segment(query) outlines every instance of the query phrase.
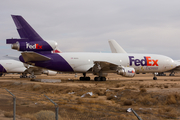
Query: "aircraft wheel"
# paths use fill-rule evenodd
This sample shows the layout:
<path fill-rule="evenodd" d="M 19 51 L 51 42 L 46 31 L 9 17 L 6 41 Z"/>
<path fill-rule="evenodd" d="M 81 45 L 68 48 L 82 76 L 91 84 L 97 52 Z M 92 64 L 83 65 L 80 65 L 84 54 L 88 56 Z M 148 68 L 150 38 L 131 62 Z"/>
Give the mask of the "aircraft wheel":
<path fill-rule="evenodd" d="M 101 77 L 101 81 L 106 81 L 106 78 L 105 77 Z"/>
<path fill-rule="evenodd" d="M 153 77 L 153 80 L 157 80 L 157 77 Z"/>
<path fill-rule="evenodd" d="M 82 81 L 84 80 L 84 77 L 80 77 L 79 80 Z"/>
<path fill-rule="evenodd" d="M 90 77 L 86 77 L 86 80 L 89 81 L 90 81 Z"/>
<path fill-rule="evenodd" d="M 94 81 L 100 81 L 102 79 L 100 77 L 96 77 L 95 76 Z"/>
<path fill-rule="evenodd" d="M 3 73 L 0 73 L 0 77 L 2 77 Z"/>

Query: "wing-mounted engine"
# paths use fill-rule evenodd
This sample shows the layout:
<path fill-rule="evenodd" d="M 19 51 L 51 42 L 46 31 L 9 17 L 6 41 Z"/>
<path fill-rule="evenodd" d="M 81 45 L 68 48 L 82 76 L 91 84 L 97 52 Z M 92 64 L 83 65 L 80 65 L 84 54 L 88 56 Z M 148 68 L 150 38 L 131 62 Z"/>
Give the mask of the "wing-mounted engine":
<path fill-rule="evenodd" d="M 120 75 L 124 76 L 125 77 L 134 77 L 135 75 L 135 69 L 131 67 L 127 67 L 119 66 L 117 68 L 117 74 Z"/>

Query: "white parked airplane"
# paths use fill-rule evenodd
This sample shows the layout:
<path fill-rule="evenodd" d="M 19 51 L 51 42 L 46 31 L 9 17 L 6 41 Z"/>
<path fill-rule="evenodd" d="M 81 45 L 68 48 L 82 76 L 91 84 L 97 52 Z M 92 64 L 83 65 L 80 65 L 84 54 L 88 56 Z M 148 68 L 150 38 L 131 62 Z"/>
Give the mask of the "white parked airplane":
<path fill-rule="evenodd" d="M 108 41 L 111 49 L 112 54 L 113 53 L 128 53 L 114 40 L 112 39 Z M 169 76 L 174 76 L 174 74 L 172 73 L 179 72 L 180 70 L 180 66 L 179 68 L 180 64 L 180 60 L 174 60 L 175 64 L 176 62 L 177 67 L 168 71 L 164 71 L 166 72 L 170 72 Z M 158 73 L 158 76 L 164 76 L 165 75 L 164 72 L 160 72 L 162 73 Z"/>
<path fill-rule="evenodd" d="M 23 63 L 30 64 L 38 67 L 56 71 L 67 72 L 83 73 L 84 77 L 80 77 L 80 80 L 90 80 L 90 77 L 86 77 L 86 73 L 90 72 L 98 76 L 93 79 L 96 81 L 102 80 L 102 81 L 106 80 L 106 76 L 110 73 L 116 73 L 125 77 L 134 77 L 135 72 L 140 72 L 153 73 L 167 71 L 173 69 L 177 67 L 176 63 L 170 58 L 166 56 L 153 54 L 147 54 L 113 53 L 80 53 L 76 52 L 72 53 L 50 53 L 57 45 L 57 43 L 53 41 L 44 41 L 32 27 L 26 22 L 22 16 L 16 15 L 11 15 L 14 21 L 21 39 L 7 39 L 7 44 L 12 44 L 12 48 L 19 51 L 23 51 L 21 56 L 19 58 Z M 154 76 L 154 81 L 158 77 Z"/>
<path fill-rule="evenodd" d="M 49 76 L 55 75 L 58 73 L 55 71 L 48 70 L 37 67 L 32 66 L 27 64 L 25 64 L 19 61 L 13 60 L 0 60 L 0 76 L 1 76 L 5 73 L 21 73 L 20 78 L 26 78 L 28 77 L 27 74 L 30 74 L 29 78 L 35 78 L 35 75 L 39 75 L 44 74 L 51 75 Z"/>

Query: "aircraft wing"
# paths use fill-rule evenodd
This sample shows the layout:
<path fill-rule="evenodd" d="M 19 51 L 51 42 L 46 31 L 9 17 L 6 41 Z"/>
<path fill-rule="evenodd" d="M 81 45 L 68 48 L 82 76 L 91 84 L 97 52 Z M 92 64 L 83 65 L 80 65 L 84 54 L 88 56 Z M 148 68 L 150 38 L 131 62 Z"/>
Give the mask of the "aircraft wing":
<path fill-rule="evenodd" d="M 23 58 L 25 62 L 27 62 L 32 61 L 30 62 L 35 61 L 47 61 L 51 59 L 51 58 L 45 56 L 35 52 L 24 52 L 22 53 L 21 53 Z"/>
<path fill-rule="evenodd" d="M 115 70 L 117 70 L 118 66 L 118 65 L 108 62 L 102 61 L 94 61 L 94 66 L 93 67 L 94 69 L 98 69 L 102 71 Z"/>

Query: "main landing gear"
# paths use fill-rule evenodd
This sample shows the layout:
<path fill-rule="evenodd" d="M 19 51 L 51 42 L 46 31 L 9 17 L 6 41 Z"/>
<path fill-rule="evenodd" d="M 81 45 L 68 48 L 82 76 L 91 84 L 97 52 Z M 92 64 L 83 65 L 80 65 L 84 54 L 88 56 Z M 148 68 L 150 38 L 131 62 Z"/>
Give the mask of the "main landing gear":
<path fill-rule="evenodd" d="M 85 77 L 80 77 L 79 80 L 82 81 L 90 81 L 90 77 L 86 77 L 86 73 L 83 73 L 83 76 Z"/>
<path fill-rule="evenodd" d="M 86 77 L 86 73 L 83 73 L 83 77 L 80 77 L 79 80 L 82 81 L 90 81 L 90 77 Z M 95 76 L 94 81 L 106 81 L 106 77 L 96 77 Z"/>
<path fill-rule="evenodd" d="M 157 80 L 156 73 L 152 73 L 154 74 L 153 80 Z"/>
<path fill-rule="evenodd" d="M 106 81 L 106 77 L 96 77 L 95 76 L 94 81 Z"/>
<path fill-rule="evenodd" d="M 27 78 L 27 74 L 26 73 L 22 73 L 22 75 L 20 75 L 20 78 Z"/>
<path fill-rule="evenodd" d="M 175 72 L 173 71 L 168 75 L 171 76 L 175 76 Z"/>

